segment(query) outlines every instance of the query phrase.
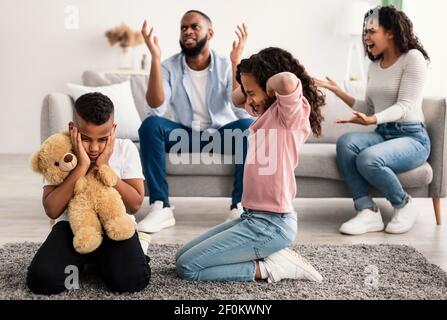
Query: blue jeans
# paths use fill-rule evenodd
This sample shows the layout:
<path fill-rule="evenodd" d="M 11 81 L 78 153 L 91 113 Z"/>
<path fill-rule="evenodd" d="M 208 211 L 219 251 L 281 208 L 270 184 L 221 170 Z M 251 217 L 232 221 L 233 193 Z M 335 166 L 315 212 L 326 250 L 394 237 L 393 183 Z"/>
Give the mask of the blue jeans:
<path fill-rule="evenodd" d="M 194 150 L 192 129 L 162 117 L 154 116 L 150 116 L 144 120 L 139 129 L 140 146 L 142 165 L 149 189 L 150 204 L 158 200 L 164 202 L 165 206 L 169 204 L 169 195 L 167 179 L 165 154 L 176 144 L 180 141 L 180 138 L 174 141 L 170 141 L 169 136 L 173 130 L 183 129 L 189 136 L 189 152 L 200 152 L 208 141 L 200 141 L 200 150 Z M 235 163 L 234 184 L 232 195 L 232 204 L 235 205 L 241 201 L 243 189 L 243 178 L 244 166 L 247 150 L 247 136 L 243 137 L 242 148 L 237 148 L 236 139 L 226 139 L 232 144 L 229 148 L 224 146 L 224 136 L 236 129 L 240 129 L 243 133 L 252 123 L 252 119 L 241 119 L 230 123 L 218 129 L 216 133 L 220 135 L 222 143 L 221 151 L 229 150 L 233 156 L 242 152 L 243 163 Z M 199 136 L 204 134 L 200 131 Z M 212 141 L 212 136 L 209 140 Z"/>
<path fill-rule="evenodd" d="M 353 197 L 355 206 L 358 211 L 369 208 L 377 208 L 368 191 L 370 185 L 380 191 L 395 208 L 402 208 L 408 203 L 408 197 L 396 175 L 398 173 L 404 172 L 421 166 L 429 157 L 431 146 L 429 136 L 423 123 L 399 123 L 393 122 L 378 125 L 375 132 L 365 133 L 353 132 L 342 135 L 337 142 L 337 161 L 339 169 Z"/>
<path fill-rule="evenodd" d="M 297 230 L 297 216 L 295 212 L 281 214 L 248 210 L 244 211 L 240 218 L 218 225 L 180 248 L 176 254 L 176 266 L 177 274 L 183 279 L 193 281 L 255 281 L 256 260 L 263 259 L 271 254 L 291 245 L 296 238 Z"/>

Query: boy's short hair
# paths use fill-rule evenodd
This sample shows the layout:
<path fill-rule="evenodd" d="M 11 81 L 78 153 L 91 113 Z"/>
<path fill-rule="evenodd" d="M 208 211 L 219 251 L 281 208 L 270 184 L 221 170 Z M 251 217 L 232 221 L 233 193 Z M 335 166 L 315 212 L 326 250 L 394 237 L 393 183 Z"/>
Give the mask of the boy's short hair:
<path fill-rule="evenodd" d="M 74 107 L 77 114 L 84 120 L 91 123 L 98 125 L 102 125 L 109 120 L 114 111 L 114 106 L 112 101 L 106 96 L 98 92 L 88 93 L 81 96 L 75 101 Z"/>

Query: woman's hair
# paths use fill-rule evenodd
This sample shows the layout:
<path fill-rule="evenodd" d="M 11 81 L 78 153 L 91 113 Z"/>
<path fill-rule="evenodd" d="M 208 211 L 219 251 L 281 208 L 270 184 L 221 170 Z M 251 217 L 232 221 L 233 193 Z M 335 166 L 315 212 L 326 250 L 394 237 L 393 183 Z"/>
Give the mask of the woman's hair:
<path fill-rule="evenodd" d="M 241 73 L 248 73 L 254 76 L 258 85 L 266 92 L 267 80 L 275 74 L 283 72 L 290 72 L 296 75 L 301 81 L 303 89 L 303 94 L 310 104 L 311 108 L 309 119 L 313 133 L 317 137 L 321 135 L 321 123 L 324 119 L 321 113 L 321 108 L 325 103 L 325 95 L 318 89 L 313 80 L 307 73 L 305 69 L 292 54 L 282 49 L 274 47 L 270 47 L 263 50 L 247 59 L 243 59 L 237 67 L 236 80 L 241 86 L 243 93 L 245 93 L 241 80 Z"/>
<path fill-rule="evenodd" d="M 364 38 L 366 30 L 365 26 L 367 22 L 371 17 L 373 13 L 378 11 L 379 25 L 383 27 L 384 29 L 393 33 L 395 43 L 401 53 L 406 53 L 412 49 L 417 49 L 422 53 L 426 60 L 430 60 L 428 54 L 413 31 L 413 24 L 406 14 L 402 11 L 397 10 L 394 6 L 385 6 L 379 7 L 370 10 L 365 14 L 363 30 L 363 43 L 365 52 L 371 61 L 374 61 L 382 59 L 382 54 L 376 57 L 369 52 L 366 44 Z"/>

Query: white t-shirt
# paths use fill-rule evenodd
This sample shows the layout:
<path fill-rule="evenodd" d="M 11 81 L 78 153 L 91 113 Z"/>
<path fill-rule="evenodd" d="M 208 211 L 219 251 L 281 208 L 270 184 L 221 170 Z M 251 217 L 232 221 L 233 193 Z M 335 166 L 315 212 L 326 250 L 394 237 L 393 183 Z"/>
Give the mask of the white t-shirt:
<path fill-rule="evenodd" d="M 192 69 L 187 66 L 188 70 L 187 74 L 191 82 L 191 88 L 193 116 L 193 121 L 200 121 L 200 128 L 193 128 L 194 130 L 198 130 L 202 131 L 208 129 L 212 123 L 208 108 L 206 96 L 209 71 L 209 67 L 203 70 L 197 71 Z"/>
<path fill-rule="evenodd" d="M 109 165 L 114 171 L 120 179 L 144 179 L 139 153 L 137 148 L 131 140 L 127 139 L 116 139 L 114 149 L 112 154 L 109 160 Z M 69 221 L 66 209 L 56 220 L 56 222 L 63 221 Z M 52 184 L 44 180 L 44 186 Z M 134 215 L 129 215 L 134 221 L 135 221 Z"/>

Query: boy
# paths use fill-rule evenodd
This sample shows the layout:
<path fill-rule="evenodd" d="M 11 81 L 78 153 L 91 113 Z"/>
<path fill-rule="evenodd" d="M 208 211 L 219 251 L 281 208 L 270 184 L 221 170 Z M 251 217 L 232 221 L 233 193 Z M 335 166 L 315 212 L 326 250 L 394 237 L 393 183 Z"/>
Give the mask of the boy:
<path fill-rule="evenodd" d="M 74 152 L 78 159 L 78 164 L 61 185 L 55 186 L 45 184 L 43 188 L 43 206 L 48 217 L 57 220 L 46 240 L 39 249 L 33 259 L 28 269 L 27 285 L 32 292 L 40 294 L 54 294 L 66 291 L 65 280 L 68 275 L 65 272 L 67 266 L 76 266 L 81 273 L 87 263 L 95 263 L 108 288 L 114 292 L 134 292 L 143 290 L 149 282 L 151 271 L 141 247 L 136 232 L 131 239 L 123 241 L 112 241 L 104 233 L 104 239 L 100 247 L 92 253 L 84 255 L 78 253 L 74 250 L 72 242 L 73 236 L 68 220 L 66 210 L 69 202 L 72 197 L 75 184 L 78 179 L 86 174 L 92 167 L 104 164 L 109 165 L 115 172 L 119 179 L 115 187 L 120 194 L 128 213 L 135 214 L 142 204 L 144 197 L 143 175 L 138 150 L 130 140 L 115 139 L 114 108 L 112 101 L 100 93 L 88 93 L 76 100 L 74 108 L 74 121 L 69 123 L 69 130 Z"/>

